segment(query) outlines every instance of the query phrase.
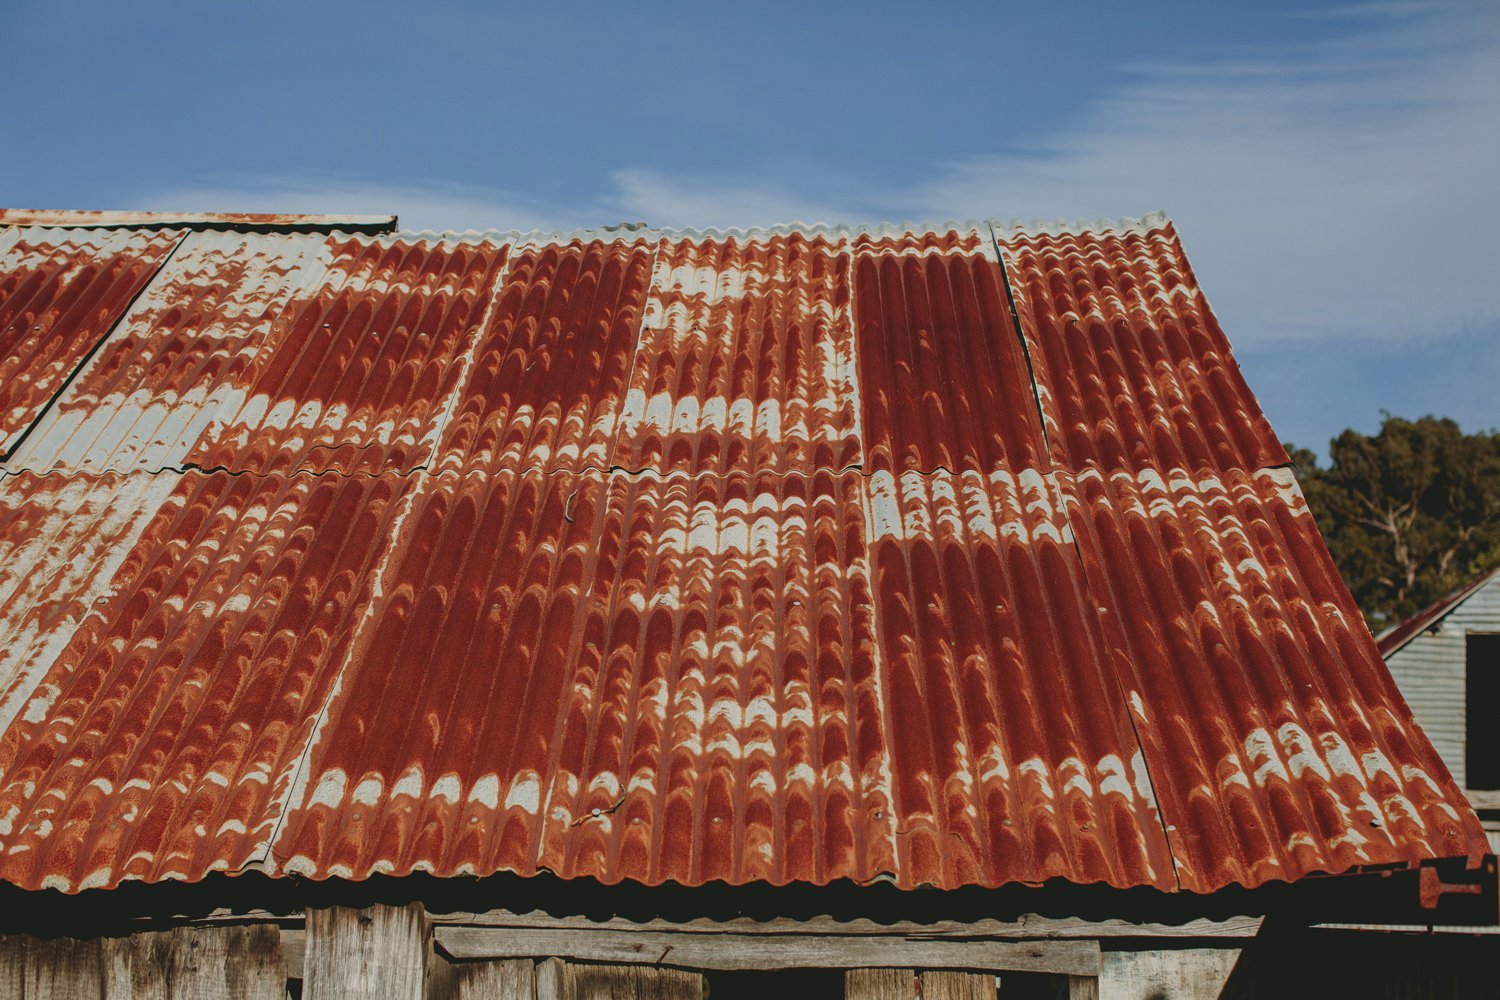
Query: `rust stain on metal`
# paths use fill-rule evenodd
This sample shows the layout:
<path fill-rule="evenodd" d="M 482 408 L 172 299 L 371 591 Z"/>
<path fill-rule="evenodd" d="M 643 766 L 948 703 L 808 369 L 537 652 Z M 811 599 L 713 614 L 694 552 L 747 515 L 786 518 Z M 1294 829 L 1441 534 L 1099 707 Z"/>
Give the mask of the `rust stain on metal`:
<path fill-rule="evenodd" d="M 1462 809 L 1451 778 L 1397 691 L 1353 600 L 1339 577 L 1289 469 L 1191 474 L 1181 470 L 1106 473 L 1089 469 L 1061 477 L 1093 592 L 1110 634 L 1114 671 L 1126 688 L 1184 888 L 1207 892 L 1229 883 L 1245 885 L 1474 851 L 1484 838 L 1473 810 Z"/>
<path fill-rule="evenodd" d="M 38 571 L 23 574 L 5 601 L 7 646 L 23 653 L 6 671 L 6 728 L 0 740 L 0 877 L 15 884 L 75 891 L 134 879 L 199 878 L 214 870 L 236 870 L 263 859 L 313 723 L 350 648 L 357 612 L 369 606 L 372 571 L 382 550 L 368 542 L 386 535 L 405 477 L 175 475 L 37 476 L 27 473 L 4 477 L 0 505 L 7 539 L 17 538 L 17 523 L 43 521 L 51 556 Z"/>
<path fill-rule="evenodd" d="M 1066 881 L 1200 891 L 1487 851 L 1477 820 L 1400 699 L 1309 517 L 1165 219 L 1097 227 L 822 230 L 505 240 L 192 232 L 153 280 L 177 233 L 0 231 L 0 308 L 73 331 L 58 344 L 17 337 L 0 362 L 27 375 L 7 429 L 27 441 L 0 469 L 0 879 L 66 891 L 254 868 L 313 877 L 539 871 L 645 883 L 892 881 L 909 888 Z M 127 297 L 110 252 L 146 271 Z"/>
<path fill-rule="evenodd" d="M 865 482 L 883 698 L 888 712 L 904 882 L 946 886 L 1060 879 L 1173 888 L 1172 868 L 1149 783 L 1091 606 L 1055 481 L 1030 470 L 1020 473 L 876 473 Z"/>
<path fill-rule="evenodd" d="M 283 328 L 277 324 L 288 302 L 306 282 L 321 280 L 327 255 L 321 238 L 237 233 L 191 233 L 96 354 L 78 374 L 3 467 L 15 469 L 97 472 L 180 468 L 203 439 L 214 441 L 248 401 L 254 373 L 282 348 Z"/>
<path fill-rule="evenodd" d="M 389 603 L 370 642 L 386 654 L 368 659 L 345 681 L 311 757 L 308 785 L 274 851 L 289 871 L 315 875 L 423 870 L 447 873 L 507 870 L 658 882 L 863 880 L 897 872 L 882 701 L 872 636 L 857 475 L 722 477 L 470 473 L 429 477 L 414 495 L 406 550 L 380 586 Z M 566 500 L 576 490 L 571 522 L 564 515 Z"/>
<path fill-rule="evenodd" d="M 1045 450 L 1026 363 L 1005 296 L 1003 275 L 999 264 L 986 255 L 874 249 L 855 253 L 854 288 L 867 471 L 1018 470 L 1044 467 Z"/>

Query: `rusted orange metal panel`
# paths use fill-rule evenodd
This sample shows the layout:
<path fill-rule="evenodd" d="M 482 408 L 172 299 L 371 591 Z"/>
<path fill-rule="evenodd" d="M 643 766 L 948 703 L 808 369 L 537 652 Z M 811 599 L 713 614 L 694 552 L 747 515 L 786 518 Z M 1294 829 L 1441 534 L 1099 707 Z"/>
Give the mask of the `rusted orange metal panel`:
<path fill-rule="evenodd" d="M 806 473 L 860 466 L 859 399 L 852 316 L 851 261 L 845 240 L 810 239 L 794 233 L 761 241 L 718 240 L 667 242 L 659 252 L 612 465 L 634 471 L 728 473 L 747 470 Z"/>
<path fill-rule="evenodd" d="M 6 677 L 6 728 L 0 740 L 0 878 L 24 887 L 70 890 L 117 885 L 122 879 L 197 879 L 214 870 L 234 871 L 263 860 L 312 730 L 372 600 L 369 588 L 384 548 L 369 541 L 388 536 L 406 477 L 175 475 L 38 476 L 25 472 L 0 479 L 0 530 L 13 546 L 29 531 L 46 533 L 42 572 L 23 573 L 5 601 L 5 644 L 33 649 Z"/>
<path fill-rule="evenodd" d="M 171 252 L 183 234 L 177 230 L 90 234 L 35 229 L 21 231 L 0 256 L 0 458 L 8 455 L 80 365 L 107 334 Z"/>
<path fill-rule="evenodd" d="M 609 468 L 657 248 L 642 241 L 573 240 L 518 248 L 484 329 L 473 344 L 470 372 L 459 393 L 432 467 L 443 471 L 529 469 L 578 471 Z"/>
<path fill-rule="evenodd" d="M 1172 223 L 1160 217 L 1078 232 L 1037 227 L 996 228 L 1047 427 L 1053 461 L 1064 469 L 1256 469 L 1287 463 L 1289 459 L 1244 380 L 1223 333 L 1194 277 Z"/>
<path fill-rule="evenodd" d="M 867 471 L 1013 471 L 1044 468 L 1045 449 L 1026 362 L 1006 298 L 1003 273 L 992 254 L 893 249 L 880 245 L 855 252 L 854 289 Z"/>
<path fill-rule="evenodd" d="M 1355 604 L 1340 579 L 1289 470 L 1103 474 L 1091 469 L 1061 477 L 1093 593 L 1109 629 L 1113 671 L 1126 689 L 1184 888 L 1201 891 L 1371 866 L 1487 853 L 1482 829 L 1396 689 Z"/>

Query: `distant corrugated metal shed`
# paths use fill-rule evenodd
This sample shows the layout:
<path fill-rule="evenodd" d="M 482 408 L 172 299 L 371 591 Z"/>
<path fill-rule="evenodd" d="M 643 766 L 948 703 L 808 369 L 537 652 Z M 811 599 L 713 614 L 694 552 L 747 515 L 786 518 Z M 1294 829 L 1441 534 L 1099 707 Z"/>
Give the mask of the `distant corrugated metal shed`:
<path fill-rule="evenodd" d="M 0 468 L 0 877 L 27 888 L 77 889 L 257 868 L 280 874 L 553 872 L 650 883 L 891 881 L 945 887 L 1056 880 L 1198 890 L 1485 851 L 1477 822 L 1391 685 L 1289 477 L 1165 220 L 1098 227 L 901 227 L 447 237 L 193 232 L 129 310 L 119 309 L 25 419 L 26 445 Z M 77 251 L 96 270 L 111 249 Z"/>
<path fill-rule="evenodd" d="M 1444 597 L 1410 617 L 1388 628 L 1377 636 L 1377 645 L 1382 655 L 1388 658 L 1401 649 L 1423 632 L 1435 626 L 1457 606 L 1500 577 L 1500 568 L 1484 575 L 1462 588 Z"/>
<path fill-rule="evenodd" d="M 1467 638 L 1470 633 L 1500 633 L 1500 570 L 1496 570 L 1387 631 L 1378 640 L 1388 667 L 1428 736 L 1461 787 L 1468 787 L 1466 752 L 1468 727 L 1494 725 L 1492 716 L 1471 705 L 1467 691 L 1468 663 Z M 1494 789 L 1480 789 L 1479 794 L 1494 800 Z"/>

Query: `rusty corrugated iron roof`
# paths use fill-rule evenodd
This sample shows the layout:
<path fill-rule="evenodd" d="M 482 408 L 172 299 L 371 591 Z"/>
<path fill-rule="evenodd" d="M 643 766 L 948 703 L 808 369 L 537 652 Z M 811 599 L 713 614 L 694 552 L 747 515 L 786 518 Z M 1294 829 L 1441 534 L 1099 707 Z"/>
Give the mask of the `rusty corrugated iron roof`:
<path fill-rule="evenodd" d="M 1069 882 L 1195 890 L 1485 852 L 1477 821 L 1397 695 L 1165 219 L 1116 225 L 797 228 L 744 232 L 353 236 L 191 231 L 163 264 L 178 231 L 68 234 L 74 270 L 132 266 L 152 273 L 19 418 L 24 441 L 0 471 L 0 878 L 65 891 L 244 870 L 359 878 L 382 872 L 561 874 L 650 883 L 892 881 L 902 886 Z M 9 250 L 53 236 L 0 228 Z"/>

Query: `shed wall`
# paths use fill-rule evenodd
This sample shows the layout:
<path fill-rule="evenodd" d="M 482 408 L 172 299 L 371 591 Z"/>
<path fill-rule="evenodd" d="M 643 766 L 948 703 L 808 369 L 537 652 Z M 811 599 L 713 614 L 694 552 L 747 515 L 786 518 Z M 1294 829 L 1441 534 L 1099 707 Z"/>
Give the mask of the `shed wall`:
<path fill-rule="evenodd" d="M 1465 636 L 1472 631 L 1500 631 L 1500 577 L 1495 577 L 1441 620 L 1436 632 L 1424 632 L 1387 658 L 1388 666 L 1419 723 L 1461 787 L 1468 789 L 1464 763 L 1466 720 L 1465 689 Z"/>

